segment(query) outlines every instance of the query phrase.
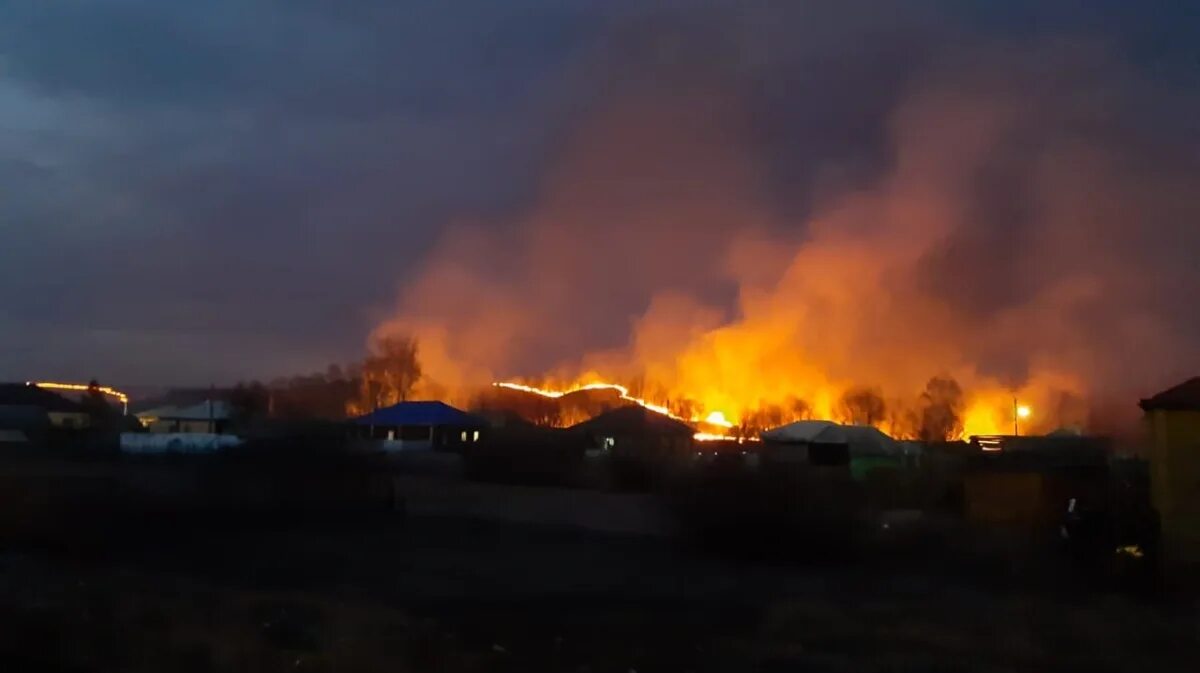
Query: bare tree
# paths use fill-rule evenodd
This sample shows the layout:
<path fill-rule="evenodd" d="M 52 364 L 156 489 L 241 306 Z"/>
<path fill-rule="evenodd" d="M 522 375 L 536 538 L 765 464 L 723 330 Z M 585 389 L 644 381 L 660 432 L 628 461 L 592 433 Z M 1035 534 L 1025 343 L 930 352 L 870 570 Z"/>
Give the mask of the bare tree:
<path fill-rule="evenodd" d="M 117 415 L 107 401 L 96 378 L 89 381 L 87 389 L 80 401 L 82 408 L 89 416 L 92 427 L 108 427 Z"/>
<path fill-rule="evenodd" d="M 843 419 L 853 424 L 866 425 L 877 425 L 886 419 L 886 405 L 882 396 L 877 390 L 864 387 L 856 387 L 848 390 L 843 394 L 840 405 L 840 409 Z"/>
<path fill-rule="evenodd" d="M 239 382 L 229 393 L 228 400 L 232 420 L 239 425 L 243 426 L 262 419 L 268 416 L 270 404 L 270 390 L 257 380 L 249 383 Z"/>
<path fill-rule="evenodd" d="M 961 387 L 953 378 L 935 376 L 928 381 L 921 397 L 921 420 L 919 432 L 919 439 L 928 442 L 953 440 L 959 437 L 963 430 L 961 417 L 963 402 L 963 395 Z"/>
<path fill-rule="evenodd" d="M 739 437 L 755 437 L 763 431 L 782 426 L 795 421 L 811 419 L 811 408 L 807 401 L 796 397 L 788 397 L 780 405 L 765 405 L 756 410 L 745 413 L 735 430 L 734 434 Z"/>
<path fill-rule="evenodd" d="M 381 338 L 376 345 L 376 353 L 367 357 L 363 362 L 361 376 L 361 398 L 358 403 L 362 411 L 366 413 L 383 406 L 387 406 L 408 400 L 422 373 L 418 357 L 418 346 L 416 340 L 409 336 L 400 335 Z"/>

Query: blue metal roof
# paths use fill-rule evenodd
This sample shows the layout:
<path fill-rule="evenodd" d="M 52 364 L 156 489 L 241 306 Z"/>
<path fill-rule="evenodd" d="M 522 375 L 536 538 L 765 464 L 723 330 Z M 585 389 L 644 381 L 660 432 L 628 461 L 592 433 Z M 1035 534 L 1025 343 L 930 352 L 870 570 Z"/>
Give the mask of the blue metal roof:
<path fill-rule="evenodd" d="M 376 410 L 372 413 L 354 420 L 356 424 L 365 425 L 398 426 L 449 426 L 470 428 L 483 427 L 487 425 L 483 419 L 455 408 L 440 401 L 411 401 Z"/>

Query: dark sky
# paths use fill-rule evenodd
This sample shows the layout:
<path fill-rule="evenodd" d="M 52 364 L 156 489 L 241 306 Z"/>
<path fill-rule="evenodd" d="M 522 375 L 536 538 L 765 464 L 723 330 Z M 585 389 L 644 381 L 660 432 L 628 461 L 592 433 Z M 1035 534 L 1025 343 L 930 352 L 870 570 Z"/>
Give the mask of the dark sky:
<path fill-rule="evenodd" d="M 95 377 L 122 384 L 202 384 L 309 371 L 361 356 L 367 335 L 394 307 L 396 296 L 449 225 L 466 220 L 503 228 L 527 208 L 560 143 L 614 85 L 639 77 L 648 61 L 660 78 L 674 38 L 684 34 L 692 46 L 712 32 L 711 54 L 688 47 L 674 76 L 652 83 L 667 95 L 695 69 L 729 68 L 745 86 L 754 122 L 769 152 L 778 211 L 801 210 L 816 167 L 868 174 L 885 159 L 882 138 L 894 93 L 911 73 L 955 54 L 956 41 L 996 40 L 1016 51 L 1028 40 L 1079 39 L 1103 44 L 1142 80 L 1185 97 L 1200 85 L 1200 18 L 1194 2 L 891 2 L 813 3 L 799 12 L 792 3 L 616 0 L 278 0 L 0 0 L 0 380 Z M 1177 133 L 1185 145 L 1198 139 L 1190 102 L 1173 110 L 1148 105 L 1130 117 Z M 737 24 L 737 41 L 730 47 L 728 23 Z"/>

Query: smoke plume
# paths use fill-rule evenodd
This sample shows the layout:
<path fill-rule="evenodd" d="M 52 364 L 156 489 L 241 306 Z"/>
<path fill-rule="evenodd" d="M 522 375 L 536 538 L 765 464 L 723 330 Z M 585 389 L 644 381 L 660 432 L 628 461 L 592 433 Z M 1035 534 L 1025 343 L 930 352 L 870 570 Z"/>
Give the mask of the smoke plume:
<path fill-rule="evenodd" d="M 997 432 L 1010 427 L 1014 396 L 1034 407 L 1030 423 L 1044 430 L 1067 424 L 1109 430 L 1102 421 L 1134 413 L 1136 398 L 1200 367 L 1200 320 L 1191 309 L 1200 280 L 1192 255 L 1200 248 L 1196 100 L 1146 76 L 1104 38 L 1064 35 L 1026 39 L 989 35 L 919 14 L 862 19 L 854 12 L 799 10 L 782 22 L 750 10 L 714 11 L 696 20 L 656 14 L 618 25 L 573 76 L 589 83 L 593 99 L 548 161 L 533 204 L 512 222 L 457 222 L 401 293 L 396 314 L 374 336 L 405 332 L 417 338 L 429 392 L 459 399 L 499 378 L 554 382 L 617 380 L 647 398 L 702 412 L 720 411 L 735 422 L 798 408 L 794 415 L 837 418 L 855 391 L 874 390 L 891 429 L 911 424 Z M 951 418 L 928 410 L 930 389 L 962 391 Z"/>

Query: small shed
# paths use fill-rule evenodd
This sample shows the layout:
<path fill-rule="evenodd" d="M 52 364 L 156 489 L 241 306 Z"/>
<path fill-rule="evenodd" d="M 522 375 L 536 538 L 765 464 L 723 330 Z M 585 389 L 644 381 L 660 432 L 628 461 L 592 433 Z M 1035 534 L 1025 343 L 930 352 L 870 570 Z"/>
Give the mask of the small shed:
<path fill-rule="evenodd" d="M 488 426 L 486 420 L 439 401 L 407 401 L 378 410 L 354 420 L 354 425 L 370 439 L 381 442 L 382 448 L 386 451 L 434 450 L 453 451 L 461 450 L 465 446 L 480 441 Z"/>
<path fill-rule="evenodd" d="M 871 470 L 879 467 L 900 468 L 905 466 L 908 453 L 905 446 L 873 426 L 857 425 L 844 425 L 822 420 L 806 420 L 793 423 L 761 433 L 760 438 L 764 443 L 764 460 L 787 463 L 801 463 L 816 467 L 848 466 L 856 479 L 864 478 Z"/>

